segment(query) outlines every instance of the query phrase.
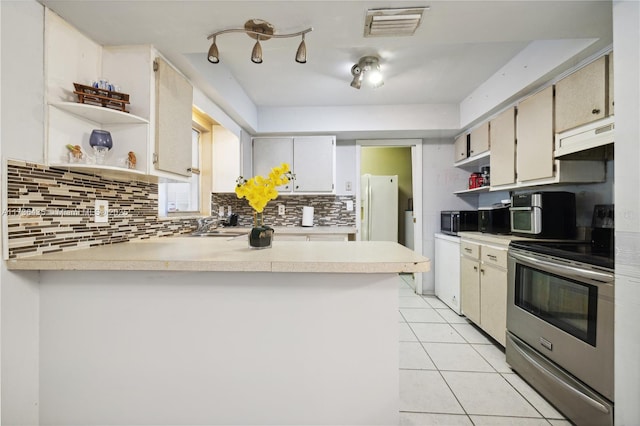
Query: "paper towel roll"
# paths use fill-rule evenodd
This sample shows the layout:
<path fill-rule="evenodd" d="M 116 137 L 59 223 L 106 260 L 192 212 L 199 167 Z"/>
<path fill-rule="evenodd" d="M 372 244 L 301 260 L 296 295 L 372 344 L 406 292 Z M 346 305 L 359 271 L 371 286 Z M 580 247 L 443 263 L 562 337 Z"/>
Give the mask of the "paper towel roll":
<path fill-rule="evenodd" d="M 314 208 L 312 207 L 305 207 L 307 206 L 303 207 L 302 222 L 302 226 L 305 227 L 311 227 L 313 226 L 313 222 Z"/>

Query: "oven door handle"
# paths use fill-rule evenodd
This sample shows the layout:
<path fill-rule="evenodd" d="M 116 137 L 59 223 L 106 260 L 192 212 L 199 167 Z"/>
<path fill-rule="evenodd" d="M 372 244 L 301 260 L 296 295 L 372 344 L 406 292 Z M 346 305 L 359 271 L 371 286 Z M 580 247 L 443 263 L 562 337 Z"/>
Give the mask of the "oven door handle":
<path fill-rule="evenodd" d="M 514 258 L 514 259 L 526 262 L 533 266 L 540 265 L 555 273 L 577 279 L 583 278 L 595 280 L 607 283 L 615 281 L 613 274 L 583 269 L 568 265 L 564 265 L 551 262 L 535 257 L 523 255 L 512 251 L 508 254 Z"/>
<path fill-rule="evenodd" d="M 609 410 L 605 405 L 594 399 L 560 379 L 522 349 L 517 342 L 512 340 L 513 345 L 512 347 L 534 367 L 549 378 L 567 390 L 574 394 L 594 408 L 606 414 L 609 414 Z"/>

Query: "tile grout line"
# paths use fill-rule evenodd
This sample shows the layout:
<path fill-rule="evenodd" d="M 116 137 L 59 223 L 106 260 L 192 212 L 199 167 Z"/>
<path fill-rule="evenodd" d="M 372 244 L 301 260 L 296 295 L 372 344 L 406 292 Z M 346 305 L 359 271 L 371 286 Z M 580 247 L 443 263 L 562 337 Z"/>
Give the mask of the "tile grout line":
<path fill-rule="evenodd" d="M 441 343 L 451 343 L 461 345 L 468 345 L 482 360 L 488 364 L 492 371 L 480 372 L 481 371 L 450 370 L 454 372 L 466 372 L 490 374 L 498 374 L 509 386 L 513 390 L 531 406 L 541 417 L 513 416 L 498 416 L 500 417 L 516 419 L 529 419 L 544 420 L 546 423 L 551 424 L 550 419 L 546 417 L 520 392 L 508 381 L 500 371 L 490 363 L 488 359 L 479 352 L 472 342 L 468 341 L 449 321 L 438 312 L 437 308 L 431 305 L 425 296 L 415 295 L 427 302 L 428 308 L 420 308 L 412 307 L 399 309 L 399 313 L 420 345 L 430 362 L 434 366 L 435 370 L 418 369 L 402 369 L 400 370 L 421 371 L 437 371 L 461 408 L 465 414 L 455 414 L 451 413 L 402 411 L 408 413 L 442 414 L 451 415 L 461 415 L 466 416 L 473 425 L 475 425 L 470 415 L 462 404 L 458 397 L 448 383 L 441 370 L 434 361 L 425 346 L 425 342 L 421 341 L 414 330 L 411 326 L 414 322 L 409 322 L 406 316 L 400 310 L 401 309 L 431 309 L 436 311 L 436 314 L 460 336 L 464 342 L 438 342 Z M 440 322 L 425 321 L 427 322 L 416 322 L 419 324 L 444 324 Z M 491 417 L 491 415 L 479 414 L 476 416 L 485 417 Z M 494 342 L 489 341 L 488 345 L 496 346 Z M 412 296 L 399 296 L 402 297 L 414 297 Z M 555 420 L 565 420 L 563 419 L 552 419 Z"/>

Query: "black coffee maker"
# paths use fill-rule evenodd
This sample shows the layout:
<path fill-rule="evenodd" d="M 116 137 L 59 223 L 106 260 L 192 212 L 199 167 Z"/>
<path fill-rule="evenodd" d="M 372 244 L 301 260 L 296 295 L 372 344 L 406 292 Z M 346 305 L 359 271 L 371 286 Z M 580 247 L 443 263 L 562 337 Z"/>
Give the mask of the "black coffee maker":
<path fill-rule="evenodd" d="M 614 224 L 614 204 L 606 205 L 595 205 L 592 220 L 591 240 L 592 248 L 592 252 L 606 254 L 614 252 L 614 235 L 615 231 Z"/>

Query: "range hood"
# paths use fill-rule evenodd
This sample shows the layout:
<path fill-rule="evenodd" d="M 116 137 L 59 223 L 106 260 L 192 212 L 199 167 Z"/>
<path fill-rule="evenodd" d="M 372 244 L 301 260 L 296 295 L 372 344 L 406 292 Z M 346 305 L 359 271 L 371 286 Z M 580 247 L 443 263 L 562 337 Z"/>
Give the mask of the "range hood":
<path fill-rule="evenodd" d="M 614 116 L 610 116 L 583 126 L 560 133 L 557 133 L 555 139 L 555 151 L 554 153 L 556 158 L 575 153 L 614 143 L 614 132 L 615 134 Z"/>

